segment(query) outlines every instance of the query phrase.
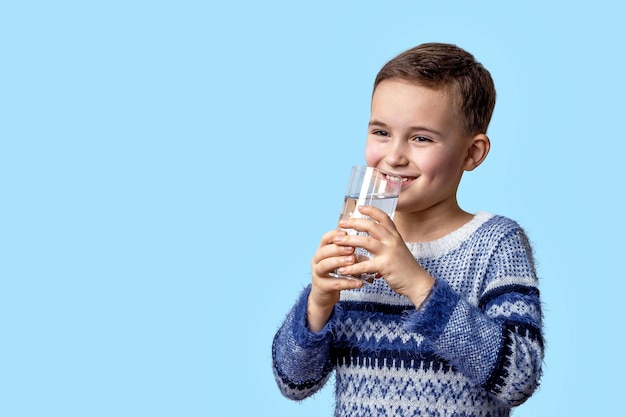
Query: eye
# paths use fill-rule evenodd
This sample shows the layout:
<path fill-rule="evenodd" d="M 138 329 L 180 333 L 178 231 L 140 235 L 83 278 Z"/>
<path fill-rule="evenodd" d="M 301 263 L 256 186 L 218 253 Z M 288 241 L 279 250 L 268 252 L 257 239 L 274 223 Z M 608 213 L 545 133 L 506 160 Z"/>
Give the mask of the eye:
<path fill-rule="evenodd" d="M 377 130 L 373 130 L 372 133 L 373 134 L 377 136 L 381 136 L 386 137 L 390 136 L 388 132 L 383 130 L 375 129 Z"/>
<path fill-rule="evenodd" d="M 424 136 L 417 136 L 413 138 L 413 141 L 418 142 L 431 142 L 433 141 L 429 138 Z"/>

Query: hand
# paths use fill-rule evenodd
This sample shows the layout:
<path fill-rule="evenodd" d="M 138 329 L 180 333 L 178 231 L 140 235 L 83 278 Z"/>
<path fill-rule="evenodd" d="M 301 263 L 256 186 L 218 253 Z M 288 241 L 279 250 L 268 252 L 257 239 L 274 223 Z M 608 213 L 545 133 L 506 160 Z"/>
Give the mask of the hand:
<path fill-rule="evenodd" d="M 354 248 L 347 246 L 340 246 L 333 243 L 336 236 L 346 235 L 345 232 L 335 230 L 325 233 L 311 262 L 312 280 L 312 287 L 308 299 L 307 316 L 310 329 L 315 332 L 319 331 L 323 328 L 331 314 L 334 306 L 339 300 L 341 290 L 359 288 L 364 284 L 358 280 L 334 278 L 328 274 L 336 269 L 355 263 Z"/>
<path fill-rule="evenodd" d="M 342 274 L 358 275 L 362 273 L 377 273 L 386 280 L 389 286 L 397 293 L 406 296 L 417 306 L 421 304 L 429 290 L 434 283 L 434 279 L 417 261 L 409 250 L 390 217 L 384 211 L 372 206 L 362 206 L 358 208 L 359 212 L 370 218 L 352 218 L 344 220 L 339 223 L 341 228 L 365 231 L 369 235 L 358 235 L 334 234 L 333 242 L 339 247 L 345 246 L 353 248 L 363 247 L 373 255 L 372 259 L 344 266 L 338 271 Z"/>

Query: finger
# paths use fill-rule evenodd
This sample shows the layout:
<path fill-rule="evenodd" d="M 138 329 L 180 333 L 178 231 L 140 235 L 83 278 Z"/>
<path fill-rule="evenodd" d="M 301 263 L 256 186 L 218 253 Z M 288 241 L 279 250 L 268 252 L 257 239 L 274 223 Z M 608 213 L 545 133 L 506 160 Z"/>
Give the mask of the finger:
<path fill-rule="evenodd" d="M 350 247 L 337 247 L 341 253 L 333 253 L 333 256 L 327 256 L 323 253 L 319 253 L 319 259 L 314 259 L 312 265 L 312 271 L 314 275 L 321 277 L 328 277 L 330 273 L 340 268 L 354 264 L 356 261 L 354 254 L 353 256 L 354 249 Z"/>
<path fill-rule="evenodd" d="M 381 227 L 385 229 L 390 229 L 395 228 L 395 226 L 387 214 L 377 208 L 369 206 L 360 206 L 359 210 L 362 210 L 363 217 L 353 217 L 341 220 L 339 223 L 340 228 L 345 229 L 352 229 L 371 233 L 377 230 L 377 228 L 382 231 Z"/>
<path fill-rule="evenodd" d="M 320 248 L 326 245 L 331 244 L 333 243 L 333 239 L 335 235 L 340 231 L 336 230 L 332 230 L 327 232 L 323 235 L 319 245 Z"/>
<path fill-rule="evenodd" d="M 359 276 L 362 274 L 368 274 L 377 273 L 373 263 L 371 260 L 367 260 L 360 262 L 338 268 L 337 272 L 342 275 L 346 275 Z"/>
<path fill-rule="evenodd" d="M 379 223 L 384 224 L 393 223 L 390 217 L 387 213 L 380 209 L 376 207 L 367 205 L 363 205 L 358 207 L 359 212 L 364 215 L 369 217 L 373 220 Z"/>
<path fill-rule="evenodd" d="M 316 284 L 321 291 L 328 292 L 346 290 L 360 288 L 363 286 L 363 282 L 359 280 L 355 279 L 338 278 L 332 277 L 322 278 L 316 281 Z"/>
<path fill-rule="evenodd" d="M 354 218 L 347 220 L 345 224 L 341 223 L 340 227 L 349 228 L 361 231 L 366 232 L 373 237 L 379 240 L 386 240 L 393 236 L 399 236 L 397 229 L 391 218 L 384 212 L 376 207 L 368 206 L 361 206 L 360 209 L 363 215 L 368 216 L 365 218 Z"/>
<path fill-rule="evenodd" d="M 318 249 L 314 254 L 312 260 L 313 263 L 318 263 L 327 258 L 352 255 L 355 249 L 349 245 L 339 245 L 333 242 L 326 244 L 321 245 Z"/>
<path fill-rule="evenodd" d="M 363 232 L 369 232 L 375 228 L 377 224 L 376 222 L 369 218 L 350 218 L 339 221 L 339 225 L 342 229 L 349 230 L 355 230 Z"/>

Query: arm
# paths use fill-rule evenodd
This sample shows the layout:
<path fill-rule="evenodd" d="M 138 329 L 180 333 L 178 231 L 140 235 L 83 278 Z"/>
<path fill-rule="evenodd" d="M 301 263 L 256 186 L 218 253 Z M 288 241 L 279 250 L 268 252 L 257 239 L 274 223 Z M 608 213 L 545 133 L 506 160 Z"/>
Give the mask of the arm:
<path fill-rule="evenodd" d="M 336 313 L 341 289 L 359 288 L 363 284 L 358 281 L 328 277 L 328 273 L 338 267 L 354 263 L 353 248 L 337 246 L 333 242 L 338 231 L 331 231 L 324 235 L 311 263 L 312 282 L 301 295 L 296 304 L 275 336 L 272 347 L 273 368 L 276 380 L 283 395 L 294 400 L 301 400 L 313 394 L 324 385 L 333 368 L 330 356 L 330 348 L 333 338 L 331 329 L 333 317 Z"/>
<path fill-rule="evenodd" d="M 301 400 L 308 397 L 316 392 L 324 386 L 333 368 L 330 357 L 330 346 L 332 339 L 330 324 L 326 323 L 320 332 L 312 332 L 307 325 L 307 302 L 311 288 L 309 285 L 299 298 L 275 336 L 272 345 L 272 356 L 273 368 L 276 381 L 282 394 L 288 398 L 296 400 Z"/>
<path fill-rule="evenodd" d="M 445 282 L 438 280 L 430 297 L 420 311 L 416 311 L 409 316 L 405 324 L 408 329 L 422 333 L 435 352 L 447 360 L 469 378 L 483 386 L 502 401 L 512 406 L 521 404 L 532 394 L 538 385 L 543 357 L 542 314 L 531 250 L 526 237 L 520 229 L 516 229 L 503 237 L 494 249 L 484 278 L 487 284 L 481 295 L 477 306 L 458 294 Z"/>
<path fill-rule="evenodd" d="M 359 281 L 329 277 L 328 273 L 336 268 L 354 263 L 353 248 L 333 244 L 335 237 L 346 233 L 332 231 L 325 233 L 311 262 L 311 283 L 301 295 L 274 338 L 272 346 L 272 358 L 276 380 L 283 395 L 294 400 L 301 400 L 313 394 L 324 385 L 333 368 L 330 356 L 330 346 L 333 338 L 331 329 L 333 316 L 336 312 L 341 290 L 361 287 L 363 283 Z"/>

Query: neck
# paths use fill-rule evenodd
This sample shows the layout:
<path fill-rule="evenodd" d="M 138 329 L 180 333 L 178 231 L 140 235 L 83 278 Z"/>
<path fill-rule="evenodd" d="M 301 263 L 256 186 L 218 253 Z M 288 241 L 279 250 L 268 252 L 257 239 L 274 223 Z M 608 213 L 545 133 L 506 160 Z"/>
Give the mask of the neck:
<path fill-rule="evenodd" d="M 473 215 L 462 210 L 457 204 L 447 207 L 433 207 L 426 210 L 415 212 L 396 212 L 394 216 L 394 222 L 405 242 L 425 242 L 438 239 L 446 235 L 459 228 L 473 218 Z"/>

